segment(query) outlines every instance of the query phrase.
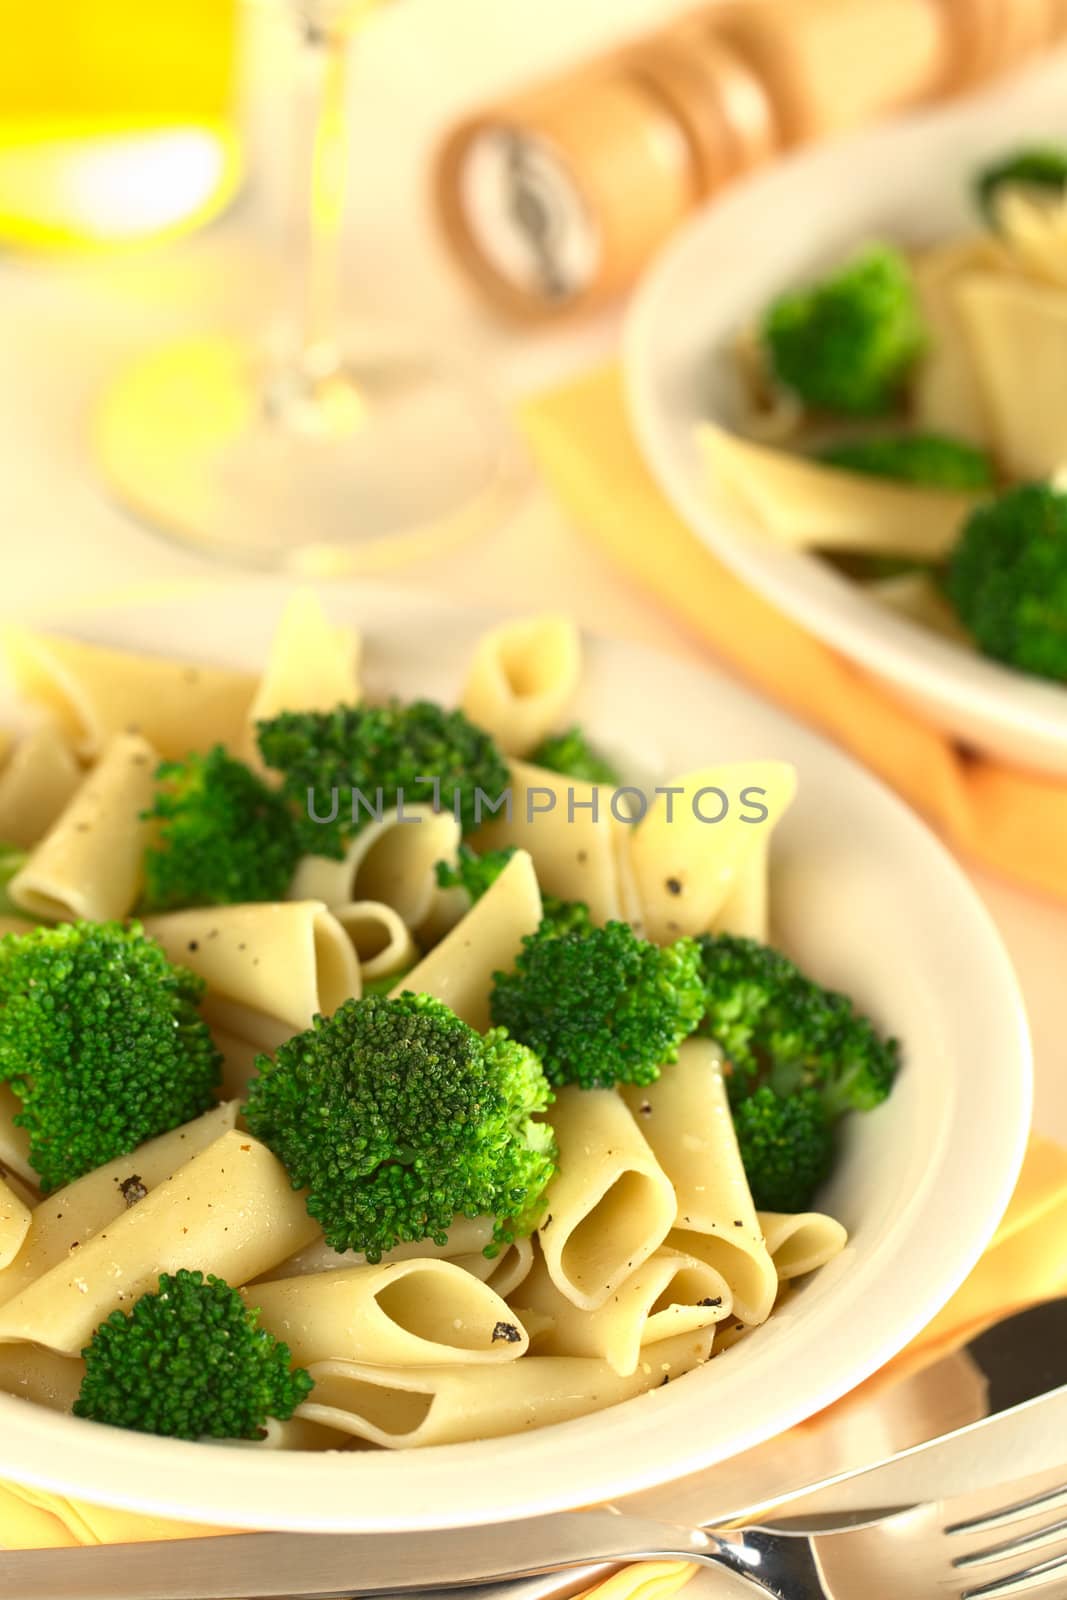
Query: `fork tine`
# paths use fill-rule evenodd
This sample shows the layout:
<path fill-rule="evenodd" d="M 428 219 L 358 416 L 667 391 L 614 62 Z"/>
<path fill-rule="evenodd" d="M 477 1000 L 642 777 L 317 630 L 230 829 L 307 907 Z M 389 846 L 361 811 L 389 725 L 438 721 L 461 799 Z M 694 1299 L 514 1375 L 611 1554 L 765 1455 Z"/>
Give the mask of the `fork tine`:
<path fill-rule="evenodd" d="M 948 1525 L 943 1531 L 950 1536 L 993 1529 L 1044 1509 L 1050 1509 L 1058 1502 L 1067 1503 L 1067 1485 L 1061 1485 L 1055 1488 L 1002 1507 L 998 1507 L 991 1512 Z"/>
<path fill-rule="evenodd" d="M 1067 1551 L 1044 1562 L 1034 1564 L 1004 1577 L 960 1591 L 960 1600 L 996 1600 L 1029 1590 L 1046 1577 L 1067 1569 Z"/>
<path fill-rule="evenodd" d="M 1058 1534 L 1067 1531 L 1067 1519 L 1060 1519 L 1012 1539 L 971 1551 L 954 1559 L 952 1565 L 956 1568 L 966 1568 L 996 1561 L 1017 1554 L 1022 1554 L 1050 1540 Z"/>

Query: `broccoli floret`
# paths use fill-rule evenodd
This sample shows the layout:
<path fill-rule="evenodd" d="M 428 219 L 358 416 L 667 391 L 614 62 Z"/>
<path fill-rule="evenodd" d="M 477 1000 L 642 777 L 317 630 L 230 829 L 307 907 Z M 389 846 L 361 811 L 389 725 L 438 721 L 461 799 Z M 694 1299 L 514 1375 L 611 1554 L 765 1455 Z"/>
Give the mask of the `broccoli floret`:
<path fill-rule="evenodd" d="M 435 871 L 438 886 L 443 888 L 460 887 L 467 891 L 472 902 L 476 902 L 495 882 L 515 853 L 517 847 L 510 846 L 497 850 L 490 850 L 480 854 L 461 842 L 455 866 L 443 861 L 436 863 Z"/>
<path fill-rule="evenodd" d="M 833 1132 L 818 1088 L 804 1088 L 786 1098 L 779 1097 L 768 1085 L 762 1085 L 734 1108 L 733 1119 L 745 1172 L 757 1210 L 797 1213 L 809 1209 L 815 1191 L 829 1174 L 833 1155 Z"/>
<path fill-rule="evenodd" d="M 533 764 L 586 783 L 618 786 L 622 780 L 618 770 L 590 744 L 583 730 L 577 724 L 565 732 L 547 737 L 528 758 Z"/>
<path fill-rule="evenodd" d="M 160 1276 L 157 1291 L 142 1294 L 128 1314 L 116 1309 L 96 1330 L 82 1354 L 87 1367 L 73 1411 L 79 1417 L 132 1430 L 178 1438 L 254 1439 L 262 1436 L 266 1418 L 288 1419 L 311 1392 L 314 1383 L 306 1371 L 292 1368 L 289 1348 L 258 1326 L 259 1312 L 247 1307 L 238 1292 L 220 1278 L 184 1269 Z"/>
<path fill-rule="evenodd" d="M 346 842 L 370 822 L 380 789 L 384 805 L 433 803 L 456 814 L 465 834 L 480 823 L 478 792 L 495 800 L 510 782 L 507 764 L 491 738 L 462 713 L 425 700 L 374 707 L 341 705 L 329 712 L 287 712 L 257 725 L 259 748 L 264 761 L 283 775 L 282 792 L 294 807 L 302 847 L 314 854 L 342 858 Z M 328 822 L 314 819 L 330 817 L 336 799 L 337 816 Z"/>
<path fill-rule="evenodd" d="M 975 181 L 975 192 L 979 209 L 991 224 L 996 225 L 996 196 L 1003 187 L 1021 187 L 1044 190 L 1052 193 L 1067 194 L 1067 147 L 1052 145 L 1043 145 L 1018 150 L 981 170 Z"/>
<path fill-rule="evenodd" d="M 542 918 L 537 931 L 540 937 L 570 933 L 585 933 L 593 929 L 594 925 L 588 906 L 583 902 L 566 900 L 547 894 L 542 894 Z"/>
<path fill-rule="evenodd" d="M 783 1099 L 809 1087 L 817 1088 L 830 1121 L 849 1110 L 870 1110 L 888 1096 L 899 1064 L 898 1042 L 881 1039 L 870 1020 L 855 1010 L 851 998 L 815 983 L 781 953 L 752 939 L 723 934 L 699 936 L 706 1004 L 703 1030 L 716 1040 L 730 1063 L 730 1099 L 735 1106 L 764 1081 Z"/>
<path fill-rule="evenodd" d="M 26 863 L 29 852 L 18 846 L 0 842 L 0 914 L 7 916 L 23 916 L 27 915 L 11 899 L 8 891 L 11 881 Z"/>
<path fill-rule="evenodd" d="M 153 909 L 280 900 L 285 894 L 301 850 L 296 828 L 286 801 L 266 786 L 251 769 L 217 746 L 205 755 L 191 754 L 183 761 L 163 761 L 156 771 L 158 787 L 153 805 L 143 816 L 160 821 L 157 844 L 145 851 L 145 905 Z"/>
<path fill-rule="evenodd" d="M 661 1066 L 677 1059 L 678 1046 L 698 1025 L 702 1012 L 702 987 L 698 946 L 687 938 L 663 949 L 639 938 L 626 923 L 615 921 L 600 927 L 582 926 L 560 933 L 550 920 L 548 927 L 526 937 L 512 973 L 495 972 L 490 1004 L 492 1018 L 537 1053 L 552 1084 L 576 1084 L 584 1088 L 609 1087 L 617 1083 L 647 1084 L 658 1078 Z"/>
<path fill-rule="evenodd" d="M 947 490 L 981 490 L 994 486 L 994 469 L 989 456 L 979 448 L 950 436 L 926 433 L 840 441 L 818 451 L 818 458 L 823 464 L 853 472 Z"/>
<path fill-rule="evenodd" d="M 1058 681 L 1067 681 L 1067 495 L 1047 484 L 1017 486 L 972 513 L 951 556 L 946 583 L 947 598 L 983 653 L 1031 675 Z"/>
<path fill-rule="evenodd" d="M 0 1082 L 7 1081 L 22 1105 L 14 1120 L 29 1134 L 30 1162 L 49 1191 L 200 1115 L 215 1101 L 222 1060 L 196 1008 L 204 986 L 193 974 L 170 963 L 161 947 L 136 924 L 81 922 L 6 935 L 0 942 Z"/>
<path fill-rule="evenodd" d="M 554 1171 L 556 1150 L 550 1126 L 530 1120 L 553 1098 L 535 1055 L 499 1028 L 480 1035 L 433 997 L 406 993 L 395 999 L 372 998 L 345 1002 L 330 1018 L 316 1017 L 310 1029 L 282 1045 L 274 1059 L 259 1057 L 245 1112 L 250 1130 L 278 1155 L 296 1188 L 307 1188 L 307 1210 L 321 1224 L 327 1243 L 336 1250 L 357 1249 L 373 1262 L 397 1243 L 427 1239 L 444 1245 L 453 1215 L 492 1215 L 496 1220 L 495 1243 L 531 1232 L 541 1213 L 543 1192 Z"/>
<path fill-rule="evenodd" d="M 813 286 L 783 294 L 765 312 L 762 333 L 771 367 L 778 381 L 812 408 L 852 416 L 878 415 L 890 411 L 924 345 L 923 328 L 907 262 L 899 252 L 884 246 L 872 246 L 855 257 L 834 275 Z"/>

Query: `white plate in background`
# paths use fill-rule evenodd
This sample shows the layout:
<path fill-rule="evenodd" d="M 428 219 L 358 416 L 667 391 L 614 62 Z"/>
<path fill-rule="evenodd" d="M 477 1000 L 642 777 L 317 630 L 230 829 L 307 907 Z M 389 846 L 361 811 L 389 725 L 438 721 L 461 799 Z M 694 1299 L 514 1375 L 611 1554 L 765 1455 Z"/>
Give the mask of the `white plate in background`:
<path fill-rule="evenodd" d="M 904 1044 L 905 1065 L 889 1101 L 876 1112 L 847 1120 L 840 1162 L 820 1201 L 851 1231 L 848 1249 L 802 1287 L 762 1331 L 697 1372 L 620 1407 L 520 1436 L 399 1453 L 285 1454 L 153 1438 L 64 1416 L 0 1395 L 0 1475 L 112 1505 L 226 1526 L 314 1531 L 411 1531 L 500 1521 L 588 1504 L 669 1481 L 757 1444 L 834 1401 L 894 1355 L 937 1311 L 977 1261 L 1010 1197 L 1024 1150 L 1030 1115 L 1030 1051 L 1020 993 L 997 933 L 959 868 L 923 824 L 887 790 L 838 751 L 724 678 L 649 649 L 598 639 L 588 641 L 576 715 L 611 751 L 665 777 L 714 760 L 774 756 L 794 761 L 799 771 L 799 797 L 775 834 L 772 886 L 775 923 L 787 948 L 819 978 L 845 989 Z M 97 643 L 247 666 L 261 664 L 288 591 L 284 580 L 265 578 L 51 619 L 53 625 Z M 364 634 L 364 672 L 369 692 L 454 698 L 475 636 L 496 618 L 402 591 L 345 583 L 322 593 L 331 618 L 357 622 Z"/>
<path fill-rule="evenodd" d="M 624 340 L 624 363 L 631 418 L 648 465 L 679 515 L 735 574 L 796 622 L 877 676 L 945 731 L 976 748 L 1037 771 L 1067 776 L 1067 687 L 1024 675 L 965 649 L 896 614 L 816 555 L 779 546 L 716 489 L 695 437 L 703 418 L 734 425 L 729 341 L 782 290 L 845 257 L 861 242 L 875 238 L 915 245 L 977 229 L 970 191 L 972 173 L 987 160 L 1023 142 L 1067 136 L 1067 57 L 1061 56 L 1010 85 L 951 108 L 933 111 L 786 160 L 709 205 L 673 240 L 643 281 L 629 313 Z"/>

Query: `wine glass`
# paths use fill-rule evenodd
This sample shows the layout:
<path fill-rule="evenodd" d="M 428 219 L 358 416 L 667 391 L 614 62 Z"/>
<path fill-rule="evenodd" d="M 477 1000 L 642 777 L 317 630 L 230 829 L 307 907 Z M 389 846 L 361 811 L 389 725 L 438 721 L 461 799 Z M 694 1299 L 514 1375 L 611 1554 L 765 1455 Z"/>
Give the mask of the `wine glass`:
<path fill-rule="evenodd" d="M 461 365 L 436 358 L 400 334 L 345 327 L 342 315 L 340 242 L 347 166 L 346 94 L 354 35 L 381 0 L 284 0 L 299 40 L 295 117 L 296 311 L 283 347 L 206 335 L 157 349 L 122 373 L 105 396 L 96 424 L 98 458 L 115 493 L 141 518 L 187 545 L 235 562 L 322 575 L 381 568 L 481 530 L 507 507 L 518 480 L 517 453 L 497 405 Z"/>

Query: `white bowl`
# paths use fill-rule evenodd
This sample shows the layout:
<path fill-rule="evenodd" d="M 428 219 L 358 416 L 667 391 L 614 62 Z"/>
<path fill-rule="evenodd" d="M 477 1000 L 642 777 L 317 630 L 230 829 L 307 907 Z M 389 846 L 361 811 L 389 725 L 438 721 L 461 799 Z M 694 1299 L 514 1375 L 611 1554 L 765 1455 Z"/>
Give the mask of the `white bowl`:
<path fill-rule="evenodd" d="M 756 1335 L 698 1372 L 621 1407 L 517 1437 L 393 1454 L 283 1455 L 157 1439 L 60 1416 L 13 1398 L 0 1397 L 0 1475 L 135 1509 L 233 1526 L 303 1530 L 411 1530 L 490 1523 L 585 1504 L 666 1482 L 760 1442 L 834 1400 L 890 1358 L 927 1322 L 973 1266 L 1002 1213 L 1017 1175 L 1028 1130 L 1031 1086 L 1028 1034 L 1019 992 L 999 937 L 961 872 L 926 828 L 890 793 L 831 747 L 724 679 L 646 649 L 590 639 L 576 714 L 636 770 L 669 774 L 715 759 L 780 756 L 798 765 L 799 797 L 776 835 L 773 886 L 775 921 L 788 948 L 820 978 L 845 988 L 904 1044 L 905 1066 L 886 1106 L 849 1121 L 841 1160 L 822 1202 L 849 1228 L 851 1244 Z M 88 640 L 239 664 L 261 663 L 286 592 L 283 580 L 262 579 L 146 604 L 55 619 Z M 407 593 L 346 585 L 325 592 L 329 612 L 363 627 L 368 691 L 454 696 L 476 631 L 492 619 Z"/>
<path fill-rule="evenodd" d="M 945 111 L 924 114 L 793 158 L 739 187 L 698 215 L 669 246 L 640 288 L 630 312 L 623 345 L 630 414 L 647 462 L 677 511 L 725 564 L 783 612 L 887 683 L 941 728 L 979 749 L 1038 771 L 1067 775 L 1067 688 L 1023 675 L 950 642 L 887 609 L 817 556 L 780 547 L 716 491 L 695 439 L 701 417 L 733 425 L 727 343 L 780 291 L 873 237 L 922 243 L 976 229 L 969 193 L 970 176 L 985 159 L 1029 138 L 1067 135 L 1067 67 L 1063 56 L 1011 86 Z"/>

